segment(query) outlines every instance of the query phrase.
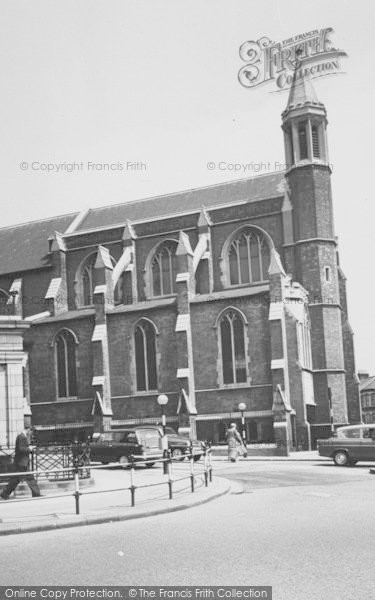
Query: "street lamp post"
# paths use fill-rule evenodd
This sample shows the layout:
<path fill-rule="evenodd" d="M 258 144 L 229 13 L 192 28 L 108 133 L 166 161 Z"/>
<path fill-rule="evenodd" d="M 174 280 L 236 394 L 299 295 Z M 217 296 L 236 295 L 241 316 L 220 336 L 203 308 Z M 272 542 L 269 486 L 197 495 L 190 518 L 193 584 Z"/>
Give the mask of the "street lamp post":
<path fill-rule="evenodd" d="M 163 433 L 162 440 L 163 458 L 166 459 L 168 458 L 168 439 L 166 433 L 166 420 L 165 407 L 168 402 L 168 397 L 164 394 L 160 394 L 157 399 L 157 401 L 162 411 L 162 429 Z M 168 471 L 167 463 L 164 459 L 163 466 L 163 471 L 165 475 Z"/>
<path fill-rule="evenodd" d="M 246 446 L 246 436 L 245 421 L 244 412 L 246 409 L 246 404 L 242 402 L 243 403 L 239 403 L 238 408 L 241 412 L 241 417 L 242 433 L 242 437 L 244 445 Z"/>

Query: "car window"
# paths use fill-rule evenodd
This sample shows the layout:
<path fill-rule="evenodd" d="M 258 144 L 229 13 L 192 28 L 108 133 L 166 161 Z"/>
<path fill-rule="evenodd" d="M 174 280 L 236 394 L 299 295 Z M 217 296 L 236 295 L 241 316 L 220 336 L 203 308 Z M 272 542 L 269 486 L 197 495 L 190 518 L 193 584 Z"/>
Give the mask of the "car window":
<path fill-rule="evenodd" d="M 113 432 L 107 432 L 101 434 L 98 440 L 100 442 L 110 442 L 113 440 L 112 433 Z"/>
<path fill-rule="evenodd" d="M 137 436 L 141 444 L 149 446 L 159 446 L 160 434 L 158 430 L 139 429 L 137 432 Z"/>
<path fill-rule="evenodd" d="M 365 428 L 362 430 L 363 434 L 363 438 L 367 438 L 371 439 L 375 441 L 375 429 L 373 428 Z"/>
<path fill-rule="evenodd" d="M 176 435 L 176 432 L 170 427 L 166 427 L 165 430 L 166 434 L 169 434 Z"/>
<path fill-rule="evenodd" d="M 338 430 L 336 435 L 340 438 L 347 438 L 354 439 L 352 438 L 358 439 L 361 437 L 360 433 L 361 429 L 349 429 L 345 430 Z"/>

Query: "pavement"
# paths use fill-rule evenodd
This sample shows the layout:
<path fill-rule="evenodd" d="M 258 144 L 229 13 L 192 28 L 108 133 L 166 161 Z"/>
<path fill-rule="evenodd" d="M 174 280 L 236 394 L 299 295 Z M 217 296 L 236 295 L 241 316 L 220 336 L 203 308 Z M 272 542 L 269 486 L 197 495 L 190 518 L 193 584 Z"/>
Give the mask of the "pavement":
<path fill-rule="evenodd" d="M 5 501 L 0 499 L 0 535 L 6 535 L 72 527 L 146 517 L 164 513 L 182 510 L 208 502 L 229 492 L 230 484 L 226 479 L 213 477 L 206 488 L 202 462 L 195 463 L 195 492 L 191 493 L 190 465 L 186 462 L 173 464 L 172 480 L 173 498 L 169 499 L 168 475 L 164 475 L 161 467 L 157 466 L 151 469 L 140 467 L 136 468 L 134 474 L 135 498 L 135 506 L 131 506 L 131 475 L 129 470 L 124 470 L 116 465 L 91 470 L 93 481 L 92 485 L 82 487 L 79 504 L 81 513 L 77 515 L 73 484 L 69 484 L 69 489 L 64 490 L 53 488 L 49 491 L 46 484 L 40 486 L 44 496 L 40 498 L 31 498 L 31 491 L 27 497 L 23 491 L 17 496 Z"/>
<path fill-rule="evenodd" d="M 173 463 L 173 499 L 169 498 L 168 476 L 163 474 L 161 467 L 157 466 L 151 469 L 140 467 L 136 468 L 134 473 L 135 497 L 135 506 L 131 507 L 131 495 L 130 491 L 131 479 L 130 471 L 116 466 L 93 468 L 91 485 L 82 486 L 80 498 L 80 514 L 76 514 L 74 487 L 71 482 L 68 489 L 48 489 L 48 484 L 41 485 L 42 493 L 46 494 L 41 498 L 32 498 L 21 491 L 19 495 L 7 501 L 0 500 L 0 535 L 6 535 L 64 528 L 141 518 L 190 508 L 213 500 L 229 492 L 231 488 L 231 482 L 222 477 L 215 477 L 215 464 L 219 470 L 225 461 L 228 465 L 226 456 L 216 456 L 213 450 L 212 462 L 213 478 L 206 488 L 203 469 L 203 462 L 194 463 L 195 477 L 195 492 L 191 493 L 190 466 L 187 461 Z M 296 452 L 288 457 L 272 456 L 254 456 L 239 459 L 238 463 L 265 461 L 269 462 L 318 461 L 330 460 L 319 456 L 314 452 Z"/>

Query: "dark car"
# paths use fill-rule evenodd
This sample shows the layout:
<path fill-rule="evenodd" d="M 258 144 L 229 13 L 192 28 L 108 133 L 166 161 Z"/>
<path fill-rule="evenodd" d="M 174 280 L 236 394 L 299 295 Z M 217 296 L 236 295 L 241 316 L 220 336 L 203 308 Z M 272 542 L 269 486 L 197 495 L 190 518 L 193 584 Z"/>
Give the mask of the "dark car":
<path fill-rule="evenodd" d="M 95 437 L 90 444 L 90 460 L 107 464 L 111 462 L 118 462 L 125 467 L 129 466 L 131 459 L 129 458 L 133 455 L 135 461 L 146 461 L 146 467 L 152 467 L 155 463 L 155 461 L 163 456 L 160 433 L 157 429 L 145 427 L 133 427 L 135 428 L 120 429 L 104 432 Z"/>
<path fill-rule="evenodd" d="M 181 460 L 184 460 L 185 456 L 190 453 L 190 449 L 191 443 L 193 448 L 194 460 L 199 461 L 204 451 L 205 443 L 197 440 L 191 441 L 188 437 L 178 434 L 170 427 L 166 427 L 165 430 L 168 441 L 168 448 L 171 452 L 172 456 Z M 143 427 L 152 428 L 158 431 L 162 438 L 163 432 L 163 428 L 159 425 L 153 425 L 151 426 L 138 426 L 137 429 L 142 429 Z"/>
<path fill-rule="evenodd" d="M 375 424 L 362 424 L 360 425 L 345 426 L 337 429 L 336 436 L 326 439 L 322 439 L 317 442 L 318 451 L 320 455 L 332 458 L 334 462 L 337 466 L 350 466 L 354 465 L 359 461 L 375 461 Z"/>

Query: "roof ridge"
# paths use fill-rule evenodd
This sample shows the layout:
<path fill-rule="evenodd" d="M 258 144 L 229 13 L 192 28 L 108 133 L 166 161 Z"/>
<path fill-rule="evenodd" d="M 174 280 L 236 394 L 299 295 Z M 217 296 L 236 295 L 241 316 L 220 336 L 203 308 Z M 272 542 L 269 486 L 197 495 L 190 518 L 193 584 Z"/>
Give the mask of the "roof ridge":
<path fill-rule="evenodd" d="M 109 208 L 114 208 L 126 204 L 130 204 L 138 202 L 144 202 L 157 199 L 162 198 L 170 197 L 190 192 L 198 191 L 235 183 L 247 181 L 252 181 L 256 179 L 269 177 L 269 176 L 277 174 L 284 175 L 286 171 L 282 170 L 277 170 L 265 174 L 261 174 L 251 177 L 247 177 L 239 179 L 236 179 L 214 184 L 185 189 L 180 191 L 151 196 L 144 198 L 130 200 L 107 205 L 100 206 L 89 209 L 88 214 L 95 210 L 99 210 Z"/>
<path fill-rule="evenodd" d="M 41 219 L 37 219 L 16 224 L 10 225 L 1 226 L 0 231 L 6 229 L 10 229 L 27 225 L 46 222 L 65 217 L 67 217 L 79 214 L 79 211 L 77 211 L 73 213 L 67 213 L 59 215 L 55 215 L 50 217 L 46 217 Z"/>

